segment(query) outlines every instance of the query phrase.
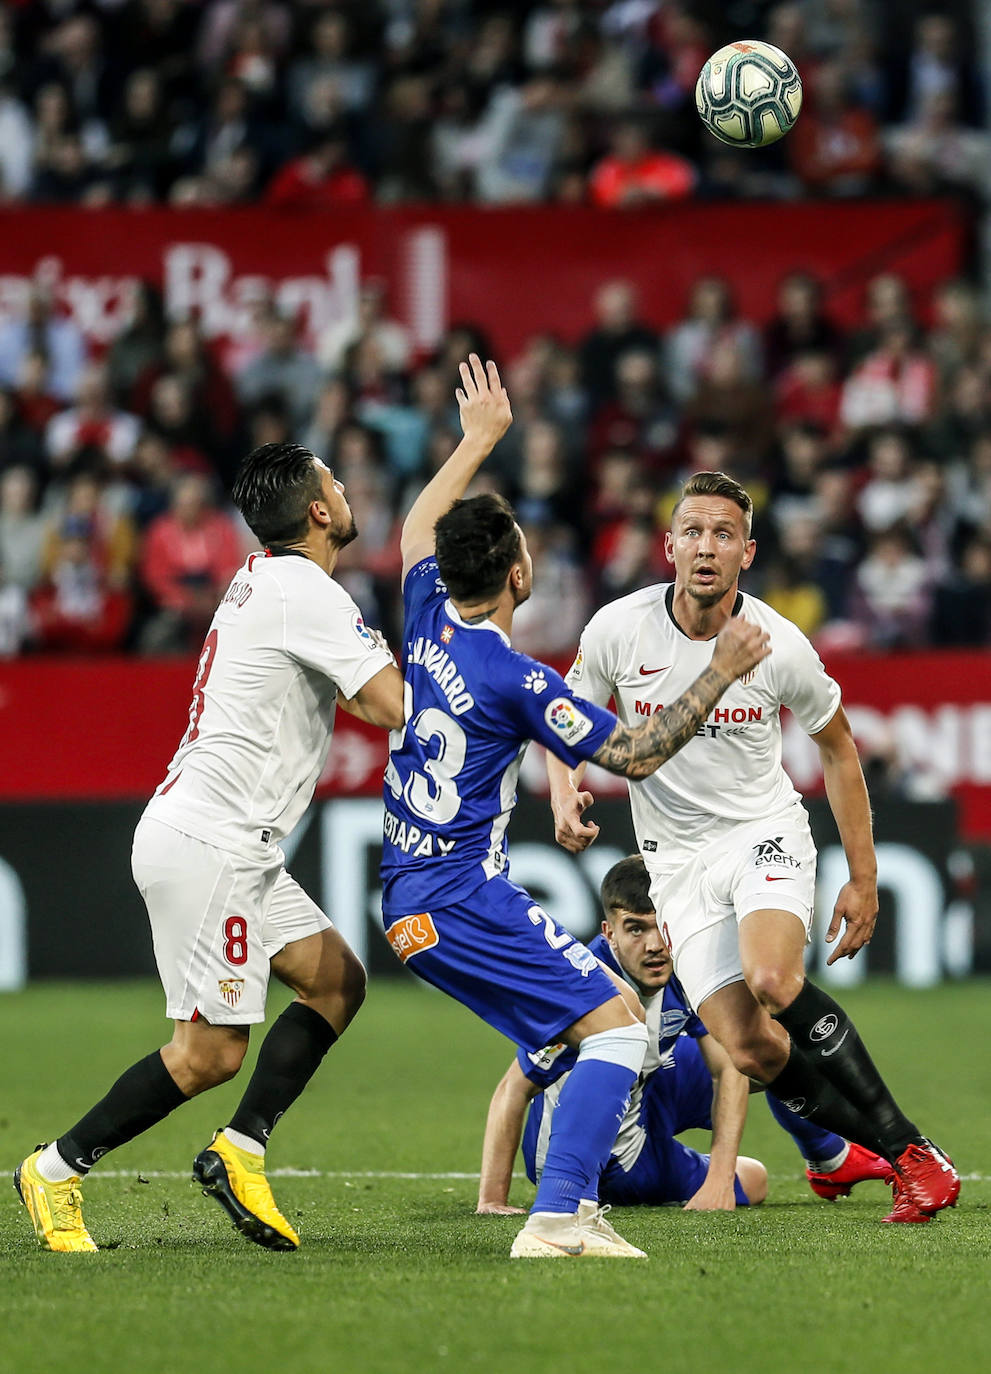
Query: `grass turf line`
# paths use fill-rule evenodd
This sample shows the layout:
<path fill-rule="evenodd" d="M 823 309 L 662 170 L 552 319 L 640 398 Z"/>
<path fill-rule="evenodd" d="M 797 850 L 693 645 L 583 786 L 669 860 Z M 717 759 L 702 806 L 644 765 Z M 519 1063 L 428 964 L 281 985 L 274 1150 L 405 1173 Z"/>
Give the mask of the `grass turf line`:
<path fill-rule="evenodd" d="M 764 1208 L 719 1216 L 644 1209 L 616 1213 L 620 1231 L 651 1254 L 649 1263 L 587 1265 L 512 1263 L 506 1258 L 518 1218 L 474 1218 L 472 1179 L 359 1177 L 363 1173 L 470 1173 L 476 1168 L 487 1097 L 511 1057 L 508 1044 L 460 1008 L 405 981 L 375 983 L 361 1015 L 277 1133 L 269 1158 L 273 1169 L 322 1170 L 321 1176 L 279 1178 L 276 1197 L 304 1239 L 298 1255 L 267 1254 L 237 1237 L 218 1209 L 182 1178 L 148 1176 L 183 1170 L 237 1101 L 236 1082 L 196 1100 L 106 1163 L 130 1176 L 87 1183 L 86 1218 L 104 1252 L 94 1257 L 59 1257 L 40 1252 L 11 1187 L 0 1186 L 0 1370 L 27 1374 L 81 1365 L 98 1373 L 213 1368 L 398 1374 L 438 1368 L 570 1374 L 600 1361 L 657 1362 L 671 1372 L 801 1370 L 810 1374 L 985 1369 L 991 1330 L 985 1297 L 991 1246 L 991 1182 L 967 1182 L 958 1210 L 925 1227 L 881 1227 L 888 1193 L 871 1183 L 835 1206 L 816 1201 L 802 1179 L 797 1152 L 755 1098 L 742 1149 L 765 1160 L 772 1175 L 772 1195 Z M 44 985 L 0 999 L 0 1043 L 10 1047 L 0 1070 L 0 1162 L 8 1172 L 35 1142 L 69 1126 L 125 1067 L 166 1035 L 159 990 L 146 983 L 106 986 Z M 906 1110 L 949 1149 L 963 1173 L 991 1174 L 991 1057 L 983 1031 L 991 988 L 977 982 L 915 993 L 878 982 L 843 996 Z M 517 1180 L 513 1201 L 527 1206 L 533 1189 Z"/>

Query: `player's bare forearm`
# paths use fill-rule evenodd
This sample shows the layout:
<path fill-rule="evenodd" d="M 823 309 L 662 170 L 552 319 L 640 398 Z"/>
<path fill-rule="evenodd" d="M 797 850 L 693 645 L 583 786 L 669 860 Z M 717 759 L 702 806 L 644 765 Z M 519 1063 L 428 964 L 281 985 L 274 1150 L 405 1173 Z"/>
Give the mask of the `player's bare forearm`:
<path fill-rule="evenodd" d="M 573 770 L 547 750 L 546 760 L 556 841 L 570 853 L 581 853 L 599 834 L 599 826 L 594 822 L 584 821 L 584 813 L 595 801 L 592 793 L 579 788 L 586 766 L 584 760 Z"/>
<path fill-rule="evenodd" d="M 496 1089 L 490 1103 L 485 1132 L 476 1211 L 480 1213 L 502 1213 L 523 1210 L 509 1207 L 508 1201 L 512 1177 L 513 1164 L 520 1144 L 528 1102 L 535 1093 L 514 1060 Z"/>
<path fill-rule="evenodd" d="M 611 771 L 635 780 L 648 776 L 681 749 L 696 733 L 710 712 L 733 681 L 747 672 L 770 653 L 768 633 L 741 617 L 734 617 L 717 635 L 712 660 L 709 665 L 676 701 L 633 729 L 619 724 L 593 757 L 593 761 Z"/>
<path fill-rule="evenodd" d="M 813 738 L 819 747 L 827 796 L 835 819 L 851 876 L 838 895 L 826 938 L 832 944 L 845 925 L 842 938 L 826 961 L 830 964 L 843 957 L 853 957 L 872 937 L 878 911 L 876 854 L 874 848 L 870 802 L 855 742 L 844 712 L 840 708 L 827 727 Z"/>
<path fill-rule="evenodd" d="M 736 1069 L 725 1050 L 709 1035 L 699 1040 L 699 1048 L 713 1078 L 712 1121 L 712 1137 L 709 1168 L 703 1185 L 687 1205 L 688 1210 L 735 1210 L 735 1177 L 738 1152 L 746 1119 L 749 1097 L 749 1080 Z"/>
<path fill-rule="evenodd" d="M 438 519 L 449 510 L 453 502 L 461 498 L 475 474 L 512 422 L 511 405 L 495 364 L 492 360 L 484 366 L 476 354 L 471 354 L 468 362 L 460 365 L 462 387 L 456 392 L 464 436 L 452 455 L 418 496 L 404 522 L 400 541 L 404 573 L 422 559 L 431 556 L 435 546 L 434 528 Z"/>

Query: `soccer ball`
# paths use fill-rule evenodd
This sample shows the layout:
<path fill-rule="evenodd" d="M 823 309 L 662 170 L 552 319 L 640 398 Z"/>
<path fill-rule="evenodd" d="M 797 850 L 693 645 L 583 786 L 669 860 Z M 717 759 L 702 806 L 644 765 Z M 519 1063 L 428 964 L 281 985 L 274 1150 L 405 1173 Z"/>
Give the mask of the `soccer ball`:
<path fill-rule="evenodd" d="M 775 142 L 791 129 L 800 112 L 802 101 L 802 82 L 796 67 L 784 52 L 770 44 L 755 39 L 728 44 L 713 54 L 702 68 L 696 85 L 695 98 L 700 117 L 709 130 L 724 143 L 747 148 L 763 147 Z"/>

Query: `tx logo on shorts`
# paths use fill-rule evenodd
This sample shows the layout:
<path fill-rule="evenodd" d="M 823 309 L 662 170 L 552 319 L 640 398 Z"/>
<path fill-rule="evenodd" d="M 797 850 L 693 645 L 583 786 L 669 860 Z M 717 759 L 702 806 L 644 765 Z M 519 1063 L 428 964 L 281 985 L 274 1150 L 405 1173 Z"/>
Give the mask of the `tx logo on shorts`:
<path fill-rule="evenodd" d="M 801 867 L 801 862 L 785 852 L 782 845 L 783 835 L 765 840 L 751 846 L 755 852 L 755 867 L 774 865 L 797 869 Z"/>
<path fill-rule="evenodd" d="M 386 932 L 386 936 L 395 953 L 403 963 L 418 953 L 435 946 L 439 943 L 439 936 L 429 913 L 421 913 L 404 917 L 393 923 Z"/>
<path fill-rule="evenodd" d="M 245 986 L 245 980 L 241 978 L 218 979 L 218 986 L 221 997 L 231 1008 L 235 1008 L 238 1004 Z"/>

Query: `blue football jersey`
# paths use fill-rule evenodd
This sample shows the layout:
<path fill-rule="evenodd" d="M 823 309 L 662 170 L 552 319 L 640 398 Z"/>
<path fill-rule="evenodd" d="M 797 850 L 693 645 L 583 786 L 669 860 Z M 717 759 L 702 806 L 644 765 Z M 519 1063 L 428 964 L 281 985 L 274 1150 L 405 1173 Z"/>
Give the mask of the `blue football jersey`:
<path fill-rule="evenodd" d="M 576 696 L 553 669 L 513 650 L 507 636 L 489 621 L 472 626 L 460 620 L 432 557 L 411 568 L 404 584 L 404 656 L 405 728 L 392 734 L 384 788 L 383 911 L 386 916 L 428 911 L 461 901 L 492 876 L 508 873 L 506 832 L 515 802 L 519 769 L 527 743 L 535 739 L 572 767 L 594 755 L 617 725 L 613 714 Z"/>
<path fill-rule="evenodd" d="M 647 1024 L 651 1039 L 642 1077 L 647 1077 L 656 1069 L 677 1068 L 672 1051 L 682 1033 L 696 1041 L 708 1034 L 706 1027 L 689 1006 L 686 995 L 676 977 L 672 974 L 660 997 L 655 996 L 647 1003 Z M 578 1051 L 565 1045 L 554 1045 L 534 1054 L 520 1048 L 517 1053 L 517 1060 L 524 1075 L 533 1082 L 546 1089 L 574 1067 Z M 620 976 L 624 976 L 605 936 L 600 934 L 587 944 L 589 951 Z"/>

